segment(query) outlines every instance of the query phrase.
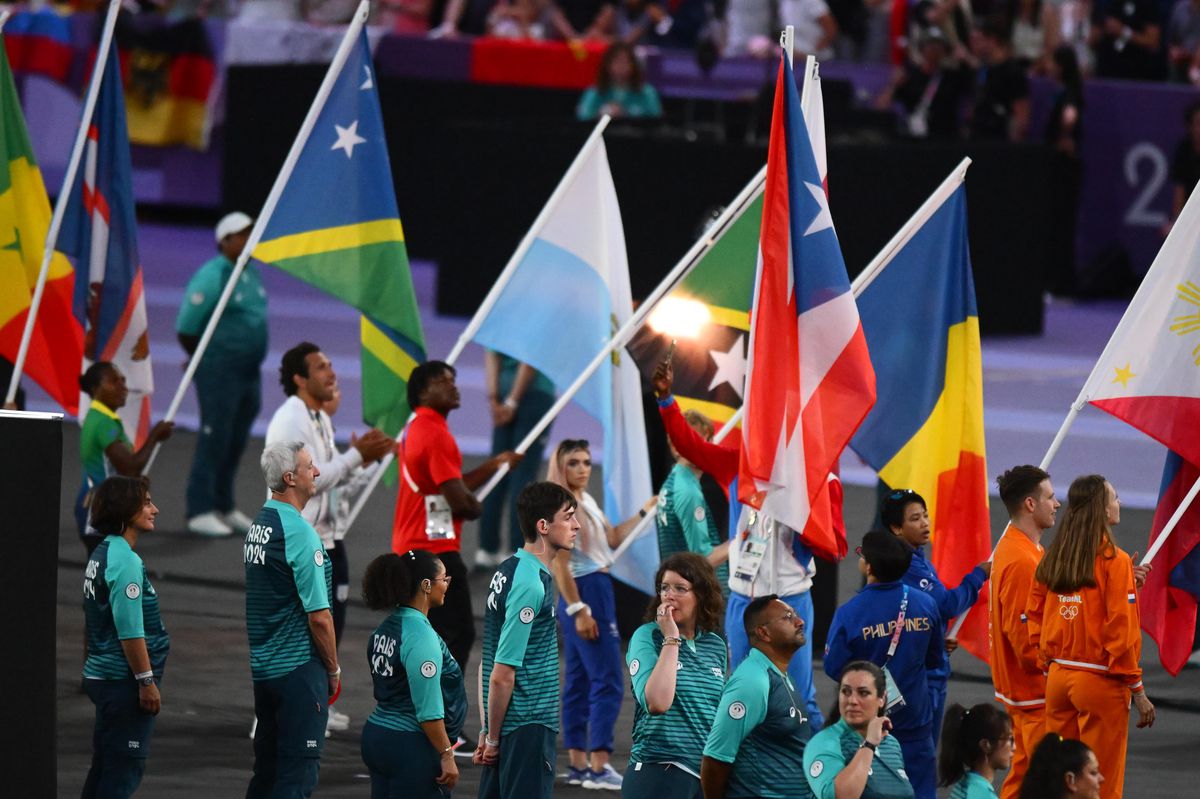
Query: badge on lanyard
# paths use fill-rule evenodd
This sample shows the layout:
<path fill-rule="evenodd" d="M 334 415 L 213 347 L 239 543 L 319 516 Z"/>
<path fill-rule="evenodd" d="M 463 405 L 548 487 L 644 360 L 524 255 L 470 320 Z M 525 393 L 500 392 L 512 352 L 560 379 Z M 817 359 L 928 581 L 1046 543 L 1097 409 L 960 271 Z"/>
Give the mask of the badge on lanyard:
<path fill-rule="evenodd" d="M 769 542 L 769 536 L 774 533 L 774 520 L 765 519 L 755 511 L 750 511 L 747 529 L 740 535 L 738 565 L 732 578 L 752 583 L 761 567 Z"/>

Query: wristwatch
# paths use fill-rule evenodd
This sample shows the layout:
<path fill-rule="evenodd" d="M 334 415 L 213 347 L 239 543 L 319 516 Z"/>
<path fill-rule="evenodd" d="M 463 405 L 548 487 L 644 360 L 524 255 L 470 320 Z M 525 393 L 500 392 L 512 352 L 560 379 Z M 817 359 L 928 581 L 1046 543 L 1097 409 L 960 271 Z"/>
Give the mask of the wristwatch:
<path fill-rule="evenodd" d="M 153 676 L 148 676 L 138 680 L 138 682 L 141 686 L 148 687 L 154 685 L 154 680 Z"/>

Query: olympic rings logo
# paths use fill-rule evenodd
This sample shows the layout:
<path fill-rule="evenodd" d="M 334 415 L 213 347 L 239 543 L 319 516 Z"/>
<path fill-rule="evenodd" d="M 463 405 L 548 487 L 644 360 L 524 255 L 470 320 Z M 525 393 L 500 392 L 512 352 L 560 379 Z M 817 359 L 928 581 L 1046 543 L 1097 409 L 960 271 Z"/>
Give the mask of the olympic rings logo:
<path fill-rule="evenodd" d="M 1059 609 L 1060 616 L 1069 621 L 1073 620 L 1077 617 L 1079 610 L 1078 606 L 1074 605 L 1062 605 Z"/>

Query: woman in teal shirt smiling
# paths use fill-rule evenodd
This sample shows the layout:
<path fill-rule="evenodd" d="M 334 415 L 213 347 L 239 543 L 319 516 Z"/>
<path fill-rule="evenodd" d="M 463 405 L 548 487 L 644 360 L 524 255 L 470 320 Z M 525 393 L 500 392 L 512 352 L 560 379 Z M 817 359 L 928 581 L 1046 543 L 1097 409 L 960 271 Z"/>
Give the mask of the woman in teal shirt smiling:
<path fill-rule="evenodd" d="M 643 68 L 631 45 L 618 42 L 609 47 L 601 58 L 595 85 L 584 92 L 577 109 L 577 117 L 582 120 L 595 119 L 604 114 L 614 117 L 645 118 L 657 118 L 663 114 L 657 91 L 645 81 Z"/>
<path fill-rule="evenodd" d="M 1012 724 L 1007 714 L 992 703 L 980 703 L 968 709 L 956 703 L 947 710 L 942 734 L 939 761 L 940 786 L 951 787 L 948 799 L 993 799 L 997 796 L 993 784 L 997 770 L 1010 768 L 1012 762 L 1014 742 Z"/>

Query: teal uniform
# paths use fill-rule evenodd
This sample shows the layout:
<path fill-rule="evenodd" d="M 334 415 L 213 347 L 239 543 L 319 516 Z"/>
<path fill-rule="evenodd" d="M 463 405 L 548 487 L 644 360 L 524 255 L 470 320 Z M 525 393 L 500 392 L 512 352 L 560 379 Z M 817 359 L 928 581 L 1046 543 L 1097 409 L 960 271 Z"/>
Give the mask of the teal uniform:
<path fill-rule="evenodd" d="M 293 505 L 272 499 L 263 506 L 245 536 L 244 551 L 247 625 L 257 727 L 254 743 L 254 773 L 246 794 L 248 799 L 286 795 L 309 796 L 316 785 L 328 713 L 328 680 L 325 666 L 318 656 L 308 624 L 308 613 L 329 609 L 332 589 L 332 569 L 318 534 Z"/>
<path fill-rule="evenodd" d="M 841 719 L 837 723 L 821 731 L 808 742 L 804 757 L 804 771 L 815 799 L 835 799 L 834 781 L 837 775 L 856 754 L 864 739 Z M 900 745 L 894 736 L 888 735 L 881 742 L 874 755 L 873 764 L 861 799 L 911 799 L 915 795 L 906 771 Z"/>
<path fill-rule="evenodd" d="M 411 607 L 401 606 L 377 628 L 368 644 L 368 657 L 377 705 L 367 722 L 398 731 L 422 733 L 421 722 L 443 719 L 450 739 L 454 740 L 461 731 L 466 717 L 467 701 L 462 672 L 442 640 L 433 629 L 425 614 Z"/>
<path fill-rule="evenodd" d="M 377 705 L 364 726 L 361 746 L 363 759 L 371 774 L 373 795 L 439 798 L 444 795 L 435 781 L 441 772 L 440 755 L 421 728 L 421 722 L 442 720 L 451 743 L 460 735 L 467 711 L 467 701 L 462 672 L 443 641 L 435 632 L 425 614 L 411 607 L 401 606 L 378 626 L 368 643 L 367 652 Z"/>
<path fill-rule="evenodd" d="M 806 745 L 814 734 L 808 720 L 803 714 L 804 702 L 785 672 L 781 672 L 760 649 L 751 649 L 745 660 L 735 670 L 725 688 L 704 749 L 704 756 L 732 765 L 726 796 L 732 799 L 759 797 L 766 799 L 807 799 L 812 796 L 806 781 L 797 778 L 803 763 Z"/>
<path fill-rule="evenodd" d="M 98 542 L 101 537 L 89 528 L 87 522 L 90 504 L 90 494 L 102 481 L 117 473 L 106 455 L 107 448 L 117 440 L 131 445 L 118 414 L 97 400 L 93 400 L 84 419 L 80 435 L 80 454 L 82 466 L 82 483 L 75 506 L 77 526 L 80 536 Z"/>
<path fill-rule="evenodd" d="M 596 119 L 607 105 L 614 104 L 620 106 L 622 115 L 631 118 L 656 118 L 662 115 L 661 101 L 655 88 L 647 83 L 637 90 L 623 87 L 614 87 L 601 91 L 594 87 L 588 88 L 580 99 L 577 109 L 577 117 L 582 120 Z"/>
<path fill-rule="evenodd" d="M 121 645 L 122 640 L 144 638 L 154 676 L 161 678 L 169 648 L 169 637 L 161 621 L 157 595 L 146 574 L 143 562 L 122 536 L 110 535 L 103 540 L 92 553 L 85 570 L 83 592 L 88 645 L 88 654 L 83 671 L 85 679 L 122 680 L 133 676 Z"/>
<path fill-rule="evenodd" d="M 267 306 L 266 293 L 258 269 L 248 263 L 240 277 L 203 356 L 202 363 L 213 363 L 247 365 L 257 370 L 267 352 Z M 176 331 L 185 335 L 201 337 L 236 264 L 219 254 L 202 265 L 188 282 L 176 323 Z"/>
<path fill-rule="evenodd" d="M 948 799 L 994 799 L 998 796 L 992 784 L 981 775 L 973 771 L 968 771 L 961 779 L 952 786 L 948 795 Z"/>
<path fill-rule="evenodd" d="M 710 513 L 704 498 L 699 479 L 689 467 L 676 463 L 659 491 L 656 515 L 660 561 L 678 552 L 690 552 L 705 556 L 725 541 Z M 728 597 L 728 561 L 716 567 L 717 579 L 723 594 Z"/>
<path fill-rule="evenodd" d="M 554 612 L 553 580 L 546 566 L 527 550 L 521 549 L 501 564 L 493 575 L 485 605 L 482 674 L 485 730 L 495 739 L 498 733 L 488 727 L 488 702 L 490 678 L 496 662 L 511 666 L 516 670 L 512 694 L 499 735 L 501 746 L 499 767 L 484 767 L 479 790 L 479 797 L 551 796 L 554 778 L 554 742 L 558 727 L 558 710 L 560 697 L 557 628 Z"/>
<path fill-rule="evenodd" d="M 138 686 L 120 643 L 125 640 L 144 639 L 154 677 L 161 680 L 169 648 L 169 638 L 160 618 L 157 594 L 148 578 L 142 561 L 122 536 L 106 536 L 92 551 L 84 573 L 83 592 L 88 651 L 84 667 L 85 689 L 96 709 L 92 760 L 83 791 L 85 797 L 133 796 L 142 779 L 156 717 L 140 710 Z"/>

